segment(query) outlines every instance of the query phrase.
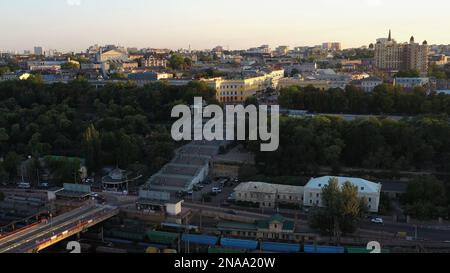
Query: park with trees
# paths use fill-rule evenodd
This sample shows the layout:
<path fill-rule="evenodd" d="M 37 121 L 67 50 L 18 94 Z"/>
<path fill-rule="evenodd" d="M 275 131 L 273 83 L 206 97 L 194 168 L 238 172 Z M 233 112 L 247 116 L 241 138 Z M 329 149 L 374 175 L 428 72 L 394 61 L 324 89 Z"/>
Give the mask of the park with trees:
<path fill-rule="evenodd" d="M 84 158 L 90 174 L 96 172 L 104 166 L 117 166 L 123 168 L 142 168 L 144 173 L 153 174 L 171 159 L 174 150 L 178 144 L 172 141 L 170 134 L 171 119 L 170 115 L 172 107 L 177 104 L 192 104 L 194 96 L 200 96 L 209 102 L 215 102 L 215 92 L 204 83 L 194 82 L 182 87 L 175 87 L 160 83 L 139 87 L 129 83 L 113 84 L 97 89 L 81 79 L 65 84 L 46 85 L 33 78 L 26 81 L 6 81 L 0 83 L 0 159 L 0 180 L 10 182 L 14 182 L 19 174 L 19 164 L 30 157 L 43 158 L 49 155 Z M 67 167 L 60 163 L 56 167 L 63 176 L 59 182 L 63 182 Z"/>
<path fill-rule="evenodd" d="M 333 88 L 323 91 L 312 86 L 302 87 L 295 86 L 284 88 L 280 91 L 279 103 L 282 108 L 290 109 L 305 110 L 315 113 L 344 114 L 363 114 L 413 116 L 427 114 L 445 114 L 450 115 L 450 95 L 432 93 L 428 94 L 423 87 L 418 87 L 413 90 L 404 90 L 402 87 L 385 84 L 377 86 L 372 92 L 364 92 L 362 89 L 355 86 L 349 85 L 343 90 L 339 88 Z"/>

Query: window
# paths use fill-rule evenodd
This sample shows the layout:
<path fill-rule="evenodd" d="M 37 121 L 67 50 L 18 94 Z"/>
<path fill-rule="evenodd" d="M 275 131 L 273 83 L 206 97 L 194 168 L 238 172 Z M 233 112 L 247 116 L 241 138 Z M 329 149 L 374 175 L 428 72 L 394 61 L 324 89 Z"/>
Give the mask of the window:
<path fill-rule="evenodd" d="M 363 187 L 361 187 L 361 191 L 364 191 L 366 189 Z"/>

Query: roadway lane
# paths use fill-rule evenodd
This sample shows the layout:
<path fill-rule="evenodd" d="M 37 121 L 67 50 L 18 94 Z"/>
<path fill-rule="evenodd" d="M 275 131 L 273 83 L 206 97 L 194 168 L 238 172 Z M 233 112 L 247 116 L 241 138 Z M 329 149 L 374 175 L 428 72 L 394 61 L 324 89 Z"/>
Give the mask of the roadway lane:
<path fill-rule="evenodd" d="M 0 253 L 9 252 L 22 253 L 34 248 L 40 243 L 49 240 L 55 235 L 61 234 L 66 231 L 77 226 L 80 221 L 94 219 L 104 213 L 107 208 L 99 206 L 89 206 L 77 209 L 70 212 L 54 218 L 50 223 L 37 226 L 23 232 L 4 238 L 0 241 Z"/>
<path fill-rule="evenodd" d="M 0 238 L 0 246 L 4 243 L 8 241 L 9 242 L 17 239 L 23 236 L 26 236 L 31 233 L 36 232 L 36 231 L 45 229 L 51 223 L 47 224 L 41 224 L 43 223 L 40 224 L 13 234 L 5 237 Z M 60 222 L 70 218 L 71 217 L 75 216 L 77 214 L 85 212 L 93 208 L 90 206 L 88 207 L 82 207 L 78 208 L 66 213 L 53 218 L 52 221 L 53 223 L 58 222 Z"/>
<path fill-rule="evenodd" d="M 360 225 L 361 230 L 362 229 L 383 232 L 387 232 L 393 234 L 394 236 L 399 232 L 406 232 L 409 237 L 415 238 L 416 233 L 416 229 L 415 225 L 407 224 L 400 224 L 386 223 L 383 225 L 377 225 L 369 222 L 365 222 Z M 431 227 L 423 226 L 417 226 L 417 237 L 418 241 L 422 241 L 443 242 L 450 241 L 450 229 L 440 229 L 435 227 L 429 226 Z"/>

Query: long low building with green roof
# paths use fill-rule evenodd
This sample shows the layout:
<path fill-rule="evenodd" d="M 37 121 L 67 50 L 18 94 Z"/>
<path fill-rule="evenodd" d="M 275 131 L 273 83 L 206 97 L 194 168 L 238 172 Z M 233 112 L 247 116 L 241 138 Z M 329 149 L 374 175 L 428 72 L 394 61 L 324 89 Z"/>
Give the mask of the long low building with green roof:
<path fill-rule="evenodd" d="M 237 237 L 248 238 L 269 239 L 273 240 L 296 241 L 301 241 L 302 235 L 295 232 L 295 222 L 291 220 L 286 219 L 281 215 L 277 214 L 266 220 L 256 220 L 253 224 L 234 222 L 222 222 L 218 223 L 217 228 L 220 231 L 225 235 Z"/>

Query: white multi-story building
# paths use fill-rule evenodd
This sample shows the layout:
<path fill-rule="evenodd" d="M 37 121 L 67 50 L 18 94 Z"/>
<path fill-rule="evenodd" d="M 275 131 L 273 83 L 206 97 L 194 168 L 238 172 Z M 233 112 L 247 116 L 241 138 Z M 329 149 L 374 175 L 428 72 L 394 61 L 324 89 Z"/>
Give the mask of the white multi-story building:
<path fill-rule="evenodd" d="M 366 92 L 371 92 L 375 89 L 374 88 L 382 84 L 383 82 L 382 80 L 376 77 L 370 77 L 361 80 L 361 88 Z"/>
<path fill-rule="evenodd" d="M 272 184 L 260 182 L 252 182 L 242 183 L 234 189 L 234 196 L 236 201 L 243 202 L 248 202 L 257 204 L 262 208 L 274 208 L 281 204 L 303 205 L 305 207 L 315 207 L 313 206 L 323 207 L 324 205 L 322 198 L 323 188 L 327 186 L 332 178 L 336 178 L 340 188 L 344 183 L 349 182 L 358 189 L 358 196 L 365 199 L 369 212 L 378 212 L 379 208 L 381 189 L 383 185 L 358 178 L 338 177 L 324 176 L 326 177 L 312 178 L 305 187 L 299 186 L 293 186 Z"/>
<path fill-rule="evenodd" d="M 394 85 L 398 86 L 402 86 L 403 88 L 410 89 L 417 87 L 427 87 L 430 83 L 430 79 L 425 77 L 399 77 L 394 79 Z"/>
<path fill-rule="evenodd" d="M 380 200 L 381 189 L 382 185 L 378 183 L 371 182 L 360 178 L 339 177 L 323 176 L 325 177 L 313 178 L 311 179 L 304 188 L 304 195 L 303 202 L 304 206 L 315 206 L 322 207 L 324 206 L 323 202 L 322 197 L 323 188 L 328 185 L 332 178 L 336 179 L 340 188 L 345 184 L 343 183 L 349 182 L 358 189 L 358 196 L 365 199 L 367 203 L 368 209 L 371 212 L 378 212 Z"/>

